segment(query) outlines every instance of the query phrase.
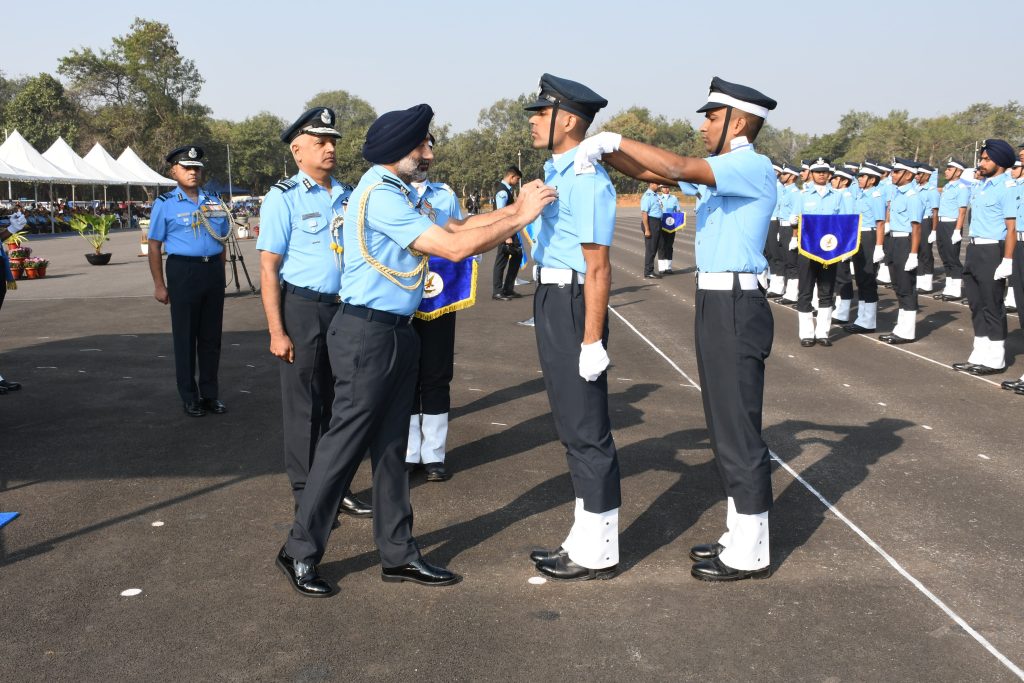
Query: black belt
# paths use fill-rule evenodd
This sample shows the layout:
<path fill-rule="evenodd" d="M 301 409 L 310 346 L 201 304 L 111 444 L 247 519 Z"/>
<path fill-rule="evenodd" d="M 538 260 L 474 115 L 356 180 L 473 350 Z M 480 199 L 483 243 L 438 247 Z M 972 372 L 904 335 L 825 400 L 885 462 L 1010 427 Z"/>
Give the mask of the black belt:
<path fill-rule="evenodd" d="M 221 254 L 218 254 L 210 256 L 190 256 L 174 254 L 169 254 L 168 259 L 180 260 L 182 261 L 191 262 L 206 263 L 216 261 L 220 261 Z"/>
<path fill-rule="evenodd" d="M 355 305 L 344 303 L 341 309 L 341 313 L 361 318 L 373 322 L 379 322 L 394 326 L 402 326 L 409 325 L 414 317 L 413 315 L 403 316 L 362 306 Z"/>
<path fill-rule="evenodd" d="M 340 296 L 337 294 L 325 294 L 312 289 L 296 286 L 284 281 L 283 286 L 286 291 L 307 299 L 323 303 L 340 304 Z"/>

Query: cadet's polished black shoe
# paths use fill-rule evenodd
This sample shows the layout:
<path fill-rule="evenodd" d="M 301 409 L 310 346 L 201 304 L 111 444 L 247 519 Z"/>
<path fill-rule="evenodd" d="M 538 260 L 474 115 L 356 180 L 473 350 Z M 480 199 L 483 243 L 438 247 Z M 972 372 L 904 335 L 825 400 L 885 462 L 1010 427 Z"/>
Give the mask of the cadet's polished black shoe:
<path fill-rule="evenodd" d="M 1003 381 L 1000 385 L 1002 389 L 1014 391 L 1015 390 L 1024 387 L 1024 381 L 1018 379 L 1016 380 L 1007 380 Z"/>
<path fill-rule="evenodd" d="M 1024 395 L 1024 385 L 1020 385 L 1022 386 L 1019 386 L 1014 390 L 1015 394 L 1020 395 Z"/>
<path fill-rule="evenodd" d="M 535 564 L 539 562 L 553 560 L 562 556 L 567 556 L 567 551 L 560 547 L 555 550 L 548 550 L 540 549 L 532 551 L 529 557 Z"/>
<path fill-rule="evenodd" d="M 697 545 L 691 548 L 689 556 L 692 561 L 697 562 L 713 559 L 718 557 L 725 547 L 716 542 L 714 543 Z"/>
<path fill-rule="evenodd" d="M 306 597 L 329 597 L 333 592 L 332 587 L 318 576 L 315 565 L 296 561 L 287 554 L 283 545 L 276 560 L 276 564 L 288 578 L 291 585 L 297 592 Z"/>
<path fill-rule="evenodd" d="M 866 328 L 856 323 L 852 323 L 847 325 L 843 325 L 842 328 L 845 331 L 852 334 L 858 334 L 873 333 L 877 330 L 874 328 Z"/>
<path fill-rule="evenodd" d="M 512 292 L 505 293 L 505 296 L 509 298 L 523 298 L 523 295 L 514 291 Z"/>
<path fill-rule="evenodd" d="M 219 414 L 223 414 L 227 412 L 226 405 L 218 399 L 207 399 L 203 398 L 201 402 L 202 408 L 209 413 Z"/>
<path fill-rule="evenodd" d="M 971 375 L 980 376 L 984 376 L 1003 373 L 1006 368 L 993 368 L 982 365 L 975 365 L 966 371 Z"/>
<path fill-rule="evenodd" d="M 201 400 L 184 401 L 184 412 L 187 416 L 194 417 L 201 417 L 206 415 L 206 411 L 203 409 Z"/>
<path fill-rule="evenodd" d="M 642 276 L 646 279 L 662 279 L 662 275 L 655 273 L 649 273 Z"/>
<path fill-rule="evenodd" d="M 4 379 L 0 379 L 0 389 L 5 389 L 4 393 L 11 391 L 16 391 L 21 388 L 21 384 L 17 382 Z"/>
<path fill-rule="evenodd" d="M 540 573 L 553 579 L 569 581 L 581 581 L 597 579 L 607 580 L 615 577 L 618 573 L 618 565 L 599 569 L 591 569 L 580 565 L 572 561 L 567 554 L 546 560 L 538 561 L 535 566 Z"/>
<path fill-rule="evenodd" d="M 968 362 L 958 362 L 951 365 L 954 370 L 964 372 L 969 372 L 972 368 L 977 367 L 976 364 Z"/>
<path fill-rule="evenodd" d="M 964 298 L 961 296 L 956 296 L 943 293 L 938 294 L 932 295 L 934 299 L 939 301 L 948 302 L 959 301 Z"/>
<path fill-rule="evenodd" d="M 1005 309 L 1007 313 L 1016 313 L 1019 309 L 1015 306 L 1006 306 Z"/>
<path fill-rule="evenodd" d="M 766 298 L 771 299 L 781 298 L 783 295 L 779 293 L 768 291 L 765 295 Z"/>
<path fill-rule="evenodd" d="M 893 345 L 914 343 L 915 339 L 907 339 L 894 334 L 881 334 L 878 338 L 885 343 Z"/>
<path fill-rule="evenodd" d="M 691 567 L 691 576 L 704 581 L 734 581 L 748 578 L 759 579 L 768 578 L 771 574 L 771 566 L 755 570 L 739 570 L 726 566 L 718 557 L 708 560 L 698 562 Z"/>
<path fill-rule="evenodd" d="M 815 340 L 817 344 L 823 346 L 828 347 L 832 347 L 832 341 L 828 337 L 824 338 L 816 338 Z"/>
<path fill-rule="evenodd" d="M 502 301 L 508 301 L 511 299 L 510 298 L 501 293 L 492 295 L 492 299 Z"/>
<path fill-rule="evenodd" d="M 800 345 L 803 347 L 811 347 L 815 346 L 816 342 L 813 338 L 800 339 Z"/>
<path fill-rule="evenodd" d="M 430 586 L 440 586 L 453 585 L 461 580 L 460 576 L 444 568 L 431 565 L 421 558 L 399 567 L 382 568 L 382 580 L 386 582 L 398 582 L 409 581 Z"/>
<path fill-rule="evenodd" d="M 426 472 L 426 480 L 429 482 L 441 482 L 446 481 L 451 478 L 451 474 L 445 467 L 443 463 L 427 463 L 423 465 Z"/>
<path fill-rule="evenodd" d="M 355 517 L 372 517 L 373 510 L 371 506 L 357 498 L 351 491 L 348 491 L 341 501 L 338 512 L 346 514 Z"/>

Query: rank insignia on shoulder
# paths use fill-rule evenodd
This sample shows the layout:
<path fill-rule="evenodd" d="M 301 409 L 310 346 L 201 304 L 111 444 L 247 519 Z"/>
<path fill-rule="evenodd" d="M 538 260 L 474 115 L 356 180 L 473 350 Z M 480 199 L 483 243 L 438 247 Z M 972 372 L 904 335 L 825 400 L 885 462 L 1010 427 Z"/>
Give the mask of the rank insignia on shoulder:
<path fill-rule="evenodd" d="M 160 195 L 156 198 L 156 201 L 163 201 L 169 199 L 170 199 L 173 194 L 172 192 L 168 192 Z"/>
<path fill-rule="evenodd" d="M 308 190 L 312 189 L 313 185 L 309 180 L 304 178 L 302 181 L 303 186 Z"/>
<path fill-rule="evenodd" d="M 298 185 L 297 181 L 290 179 L 283 179 L 274 184 L 273 187 L 277 188 L 283 192 L 287 192 Z"/>

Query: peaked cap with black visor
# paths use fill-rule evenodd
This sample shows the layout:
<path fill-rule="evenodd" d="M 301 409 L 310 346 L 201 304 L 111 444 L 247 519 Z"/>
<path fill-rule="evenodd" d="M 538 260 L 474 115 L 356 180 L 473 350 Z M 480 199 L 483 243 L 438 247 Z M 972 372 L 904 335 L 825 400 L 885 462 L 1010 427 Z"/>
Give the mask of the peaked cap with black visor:
<path fill-rule="evenodd" d="M 524 108 L 528 111 L 535 111 L 550 107 L 552 111 L 547 149 L 552 150 L 556 116 L 560 109 L 574 114 L 584 119 L 589 123 L 593 121 L 597 113 L 608 104 L 608 101 L 586 86 L 577 82 L 545 73 L 541 77 L 536 101 Z"/>
<path fill-rule="evenodd" d="M 728 82 L 716 76 L 711 81 L 707 103 L 698 109 L 697 113 L 704 113 L 725 107 L 726 111 L 721 137 L 713 154 L 717 155 L 721 153 L 725 143 L 731 117 L 734 109 L 739 109 L 747 113 L 757 116 L 763 120 L 767 118 L 768 112 L 776 108 L 777 102 L 758 91 L 750 87 Z"/>

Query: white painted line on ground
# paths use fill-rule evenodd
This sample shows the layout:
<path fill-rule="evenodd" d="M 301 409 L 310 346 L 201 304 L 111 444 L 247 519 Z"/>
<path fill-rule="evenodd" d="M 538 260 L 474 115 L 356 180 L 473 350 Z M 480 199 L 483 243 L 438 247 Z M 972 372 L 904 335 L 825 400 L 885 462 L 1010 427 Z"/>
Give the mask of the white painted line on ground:
<path fill-rule="evenodd" d="M 922 425 L 925 430 L 931 430 L 934 429 L 930 426 L 926 425 Z"/>
<path fill-rule="evenodd" d="M 58 369 L 57 366 L 36 366 L 35 370 L 36 369 Z"/>
<path fill-rule="evenodd" d="M 879 402 L 877 403 L 879 406 L 886 407 L 887 407 L 887 404 L 883 402 Z"/>
<path fill-rule="evenodd" d="M 86 348 L 84 349 L 80 349 L 80 352 L 98 352 L 102 351 L 101 349 L 97 348 Z"/>
<path fill-rule="evenodd" d="M 478 392 L 482 392 L 484 390 L 477 388 L 468 388 L 468 391 Z"/>
<path fill-rule="evenodd" d="M 142 590 L 137 588 L 131 588 L 123 591 L 119 594 L 123 597 L 133 597 L 138 595 L 142 593 Z"/>
<path fill-rule="evenodd" d="M 688 375 L 658 347 L 645 336 L 630 322 L 613 308 L 609 304 L 608 309 L 645 342 L 673 368 L 689 382 L 693 386 L 699 388 L 699 385 Z"/>
<path fill-rule="evenodd" d="M 164 522 L 162 521 L 156 521 L 152 522 L 151 526 L 156 527 L 160 527 L 164 526 Z"/>
<path fill-rule="evenodd" d="M 771 458 L 814 496 L 831 512 L 874 550 L 901 575 L 1007 668 L 1019 678 L 1024 681 L 1024 670 L 1012 662 L 933 593 L 905 569 L 891 556 L 786 463 L 773 452 L 769 451 Z M 686 379 L 700 391 L 700 386 L 695 382 L 634 326 L 620 314 L 609 306 L 610 310 Z M 982 454 L 978 454 L 980 458 L 991 459 Z"/>
<path fill-rule="evenodd" d="M 528 583 L 534 585 L 543 585 L 548 581 L 542 577 L 535 576 L 528 579 Z"/>
<path fill-rule="evenodd" d="M 502 423 L 492 422 L 491 425 L 496 426 L 509 426 L 505 423 Z"/>
<path fill-rule="evenodd" d="M 239 390 L 240 393 L 248 394 L 252 393 L 248 390 L 240 389 L 242 390 Z"/>

